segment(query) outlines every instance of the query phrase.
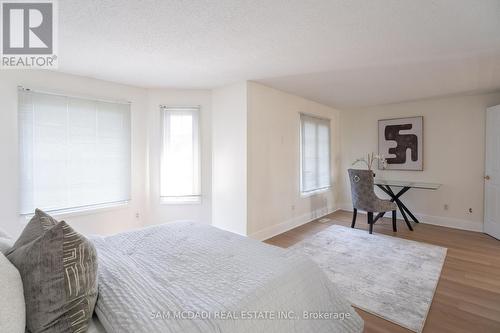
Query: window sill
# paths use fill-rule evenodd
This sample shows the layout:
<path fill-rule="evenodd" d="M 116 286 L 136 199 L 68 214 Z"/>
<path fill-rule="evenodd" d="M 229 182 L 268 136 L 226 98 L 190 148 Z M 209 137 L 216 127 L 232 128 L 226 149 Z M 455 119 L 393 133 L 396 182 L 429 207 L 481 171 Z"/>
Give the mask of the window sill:
<path fill-rule="evenodd" d="M 332 187 L 327 187 L 329 188 L 325 188 L 312 191 L 306 192 L 301 192 L 300 195 L 301 198 L 306 198 L 311 197 L 325 193 L 331 191 Z"/>
<path fill-rule="evenodd" d="M 199 205 L 203 202 L 201 196 L 189 196 L 187 197 L 160 197 L 160 204 L 165 205 Z"/>
<path fill-rule="evenodd" d="M 78 208 L 59 210 L 51 211 L 49 210 L 44 212 L 50 215 L 59 219 L 63 219 L 72 217 L 89 215 L 101 213 L 125 208 L 129 205 L 130 201 L 125 201 L 121 202 L 111 203 L 107 204 L 95 205 L 91 207 L 83 208 Z M 34 213 L 30 214 L 21 214 L 28 222 L 34 215 Z"/>

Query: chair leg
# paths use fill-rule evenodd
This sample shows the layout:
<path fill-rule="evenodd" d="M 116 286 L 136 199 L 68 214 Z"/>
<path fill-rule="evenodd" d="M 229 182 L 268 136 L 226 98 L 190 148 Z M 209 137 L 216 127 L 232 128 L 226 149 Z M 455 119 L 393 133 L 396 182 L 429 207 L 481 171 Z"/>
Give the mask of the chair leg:
<path fill-rule="evenodd" d="M 372 234 L 373 230 L 373 212 L 369 212 L 367 213 L 369 228 L 369 233 Z"/>
<path fill-rule="evenodd" d="M 393 210 L 392 213 L 392 220 L 393 232 L 397 232 L 396 219 L 396 210 Z"/>
<path fill-rule="evenodd" d="M 355 208 L 353 208 L 353 214 L 351 228 L 354 228 L 355 226 L 357 214 L 357 209 Z"/>

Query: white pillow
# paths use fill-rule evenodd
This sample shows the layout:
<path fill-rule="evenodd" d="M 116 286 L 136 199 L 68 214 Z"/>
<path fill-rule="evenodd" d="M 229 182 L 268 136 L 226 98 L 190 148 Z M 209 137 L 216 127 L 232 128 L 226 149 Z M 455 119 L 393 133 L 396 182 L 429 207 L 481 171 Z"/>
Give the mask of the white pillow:
<path fill-rule="evenodd" d="M 0 332 L 19 333 L 24 333 L 25 329 L 26 315 L 25 302 L 21 277 L 18 271 L 4 255 L 0 253 Z"/>
<path fill-rule="evenodd" d="M 14 242 L 14 240 L 12 240 L 10 236 L 1 229 L 0 230 L 0 252 L 4 254 L 13 246 Z"/>
<path fill-rule="evenodd" d="M 14 245 L 14 241 L 12 240 L 13 239 L 0 237 L 0 253 L 4 254 Z"/>
<path fill-rule="evenodd" d="M 6 238 L 10 239 L 11 237 L 5 232 L 1 229 L 0 230 L 0 238 Z"/>

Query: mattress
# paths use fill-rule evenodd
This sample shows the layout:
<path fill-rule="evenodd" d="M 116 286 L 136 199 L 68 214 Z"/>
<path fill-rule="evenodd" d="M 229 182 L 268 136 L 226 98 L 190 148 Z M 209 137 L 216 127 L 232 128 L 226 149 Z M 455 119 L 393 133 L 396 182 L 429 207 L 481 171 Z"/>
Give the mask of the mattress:
<path fill-rule="evenodd" d="M 87 333 L 106 333 L 106 331 L 100 322 L 97 316 L 97 315 L 94 314 L 90 323 L 89 326 Z"/>
<path fill-rule="evenodd" d="M 99 263 L 98 275 L 99 283 L 99 295 L 95 311 L 107 333 L 136 332 L 205 332 L 251 333 L 260 332 L 290 333 L 363 332 L 363 321 L 316 264 L 306 257 L 269 245 L 209 226 L 187 222 L 181 222 L 156 226 L 107 237 L 92 237 L 98 253 Z"/>

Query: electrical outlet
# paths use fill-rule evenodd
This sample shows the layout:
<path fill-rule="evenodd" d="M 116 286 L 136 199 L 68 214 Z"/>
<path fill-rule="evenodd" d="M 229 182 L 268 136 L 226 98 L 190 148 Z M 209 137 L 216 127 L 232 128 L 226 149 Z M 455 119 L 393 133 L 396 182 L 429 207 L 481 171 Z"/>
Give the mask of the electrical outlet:
<path fill-rule="evenodd" d="M 140 218 L 140 214 L 138 213 L 135 214 L 136 219 L 139 219 Z"/>
<path fill-rule="evenodd" d="M 471 215 L 473 212 L 472 208 L 468 208 L 470 209 L 468 210 Z"/>
<path fill-rule="evenodd" d="M 295 205 L 291 205 L 291 210 L 294 211 L 295 209 Z"/>
<path fill-rule="evenodd" d="M 447 204 L 444 205 L 444 210 L 449 210 L 449 205 Z"/>

